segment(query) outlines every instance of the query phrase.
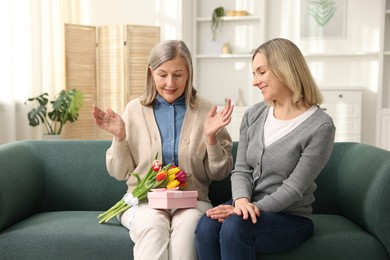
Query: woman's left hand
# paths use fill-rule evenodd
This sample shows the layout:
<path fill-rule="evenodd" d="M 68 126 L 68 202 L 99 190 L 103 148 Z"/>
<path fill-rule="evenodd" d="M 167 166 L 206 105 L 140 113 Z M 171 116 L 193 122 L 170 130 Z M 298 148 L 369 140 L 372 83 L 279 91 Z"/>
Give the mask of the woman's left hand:
<path fill-rule="evenodd" d="M 233 111 L 234 106 L 231 104 L 231 100 L 227 99 L 224 107 L 221 111 L 217 112 L 217 106 L 215 105 L 213 106 L 208 115 L 205 121 L 204 126 L 204 133 L 206 137 L 208 145 L 215 145 L 217 142 L 216 136 L 221 129 L 225 126 L 229 124 L 231 120 L 231 116 Z"/>
<path fill-rule="evenodd" d="M 242 216 L 244 220 L 250 218 L 253 224 L 254 222 L 254 225 L 257 221 L 257 217 L 261 216 L 260 215 L 260 211 L 255 204 L 251 203 L 247 198 L 239 198 L 241 199 L 237 199 L 234 203 L 235 204 L 234 211 L 237 215 Z"/>

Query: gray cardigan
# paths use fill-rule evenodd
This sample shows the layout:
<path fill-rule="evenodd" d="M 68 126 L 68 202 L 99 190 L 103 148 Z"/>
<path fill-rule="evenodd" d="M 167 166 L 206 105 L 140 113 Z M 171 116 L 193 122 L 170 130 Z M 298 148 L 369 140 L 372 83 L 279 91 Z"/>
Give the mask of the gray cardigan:
<path fill-rule="evenodd" d="M 246 110 L 240 128 L 240 136 L 237 153 L 235 168 L 231 174 L 233 201 L 239 198 L 246 197 L 251 201 L 262 211 L 275 213 L 280 212 L 302 216 L 310 217 L 312 210 L 311 204 L 315 201 L 313 193 L 316 188 L 315 180 L 329 159 L 334 143 L 335 128 L 332 118 L 321 109 L 317 109 L 313 114 L 292 131 L 267 147 L 264 147 L 263 132 L 265 123 L 269 108 L 263 101 Z"/>

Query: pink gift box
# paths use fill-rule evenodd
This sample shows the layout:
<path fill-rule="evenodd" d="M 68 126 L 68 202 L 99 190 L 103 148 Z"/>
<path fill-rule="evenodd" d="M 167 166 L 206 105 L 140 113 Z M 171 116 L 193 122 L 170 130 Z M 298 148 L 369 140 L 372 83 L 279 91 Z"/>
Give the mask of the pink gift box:
<path fill-rule="evenodd" d="M 198 191 L 190 191 L 166 190 L 164 191 L 158 191 L 148 192 L 148 203 L 150 208 L 163 209 L 186 208 L 197 208 L 197 203 Z"/>

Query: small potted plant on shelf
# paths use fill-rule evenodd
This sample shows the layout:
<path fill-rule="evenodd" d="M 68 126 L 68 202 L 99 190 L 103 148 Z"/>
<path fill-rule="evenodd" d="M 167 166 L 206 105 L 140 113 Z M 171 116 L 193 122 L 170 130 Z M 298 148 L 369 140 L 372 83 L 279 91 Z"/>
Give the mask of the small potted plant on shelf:
<path fill-rule="evenodd" d="M 36 97 L 30 98 L 25 102 L 25 104 L 28 102 L 35 102 L 36 106 L 29 113 L 28 111 L 27 117 L 29 121 L 29 125 L 34 127 L 40 124 L 44 124 L 46 130 L 46 134 L 51 135 L 60 135 L 66 122 L 75 122 L 78 118 L 79 112 L 83 104 L 83 95 L 81 91 L 74 89 L 70 90 L 62 90 L 59 94 L 55 100 L 50 101 L 50 104 L 52 104 L 52 110 L 48 113 L 48 103 L 49 105 L 48 93 L 44 93 Z"/>
<path fill-rule="evenodd" d="M 212 40 L 215 41 L 216 39 L 217 31 L 220 30 L 220 26 L 221 26 L 223 21 L 222 17 L 226 14 L 225 13 L 224 7 L 220 6 L 220 7 L 215 8 L 212 13 L 212 21 L 211 25 L 212 33 Z"/>

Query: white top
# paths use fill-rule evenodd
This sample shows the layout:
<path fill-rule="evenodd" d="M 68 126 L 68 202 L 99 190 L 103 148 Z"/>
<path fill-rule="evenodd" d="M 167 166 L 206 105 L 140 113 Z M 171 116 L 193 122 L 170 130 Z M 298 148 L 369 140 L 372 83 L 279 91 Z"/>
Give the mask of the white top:
<path fill-rule="evenodd" d="M 274 117 L 274 108 L 275 107 L 271 106 L 268 113 L 264 128 L 264 143 L 266 147 L 270 145 L 284 136 L 290 132 L 298 126 L 314 113 L 318 108 L 318 106 L 312 106 L 302 114 L 299 116 L 290 120 L 280 120 Z"/>

